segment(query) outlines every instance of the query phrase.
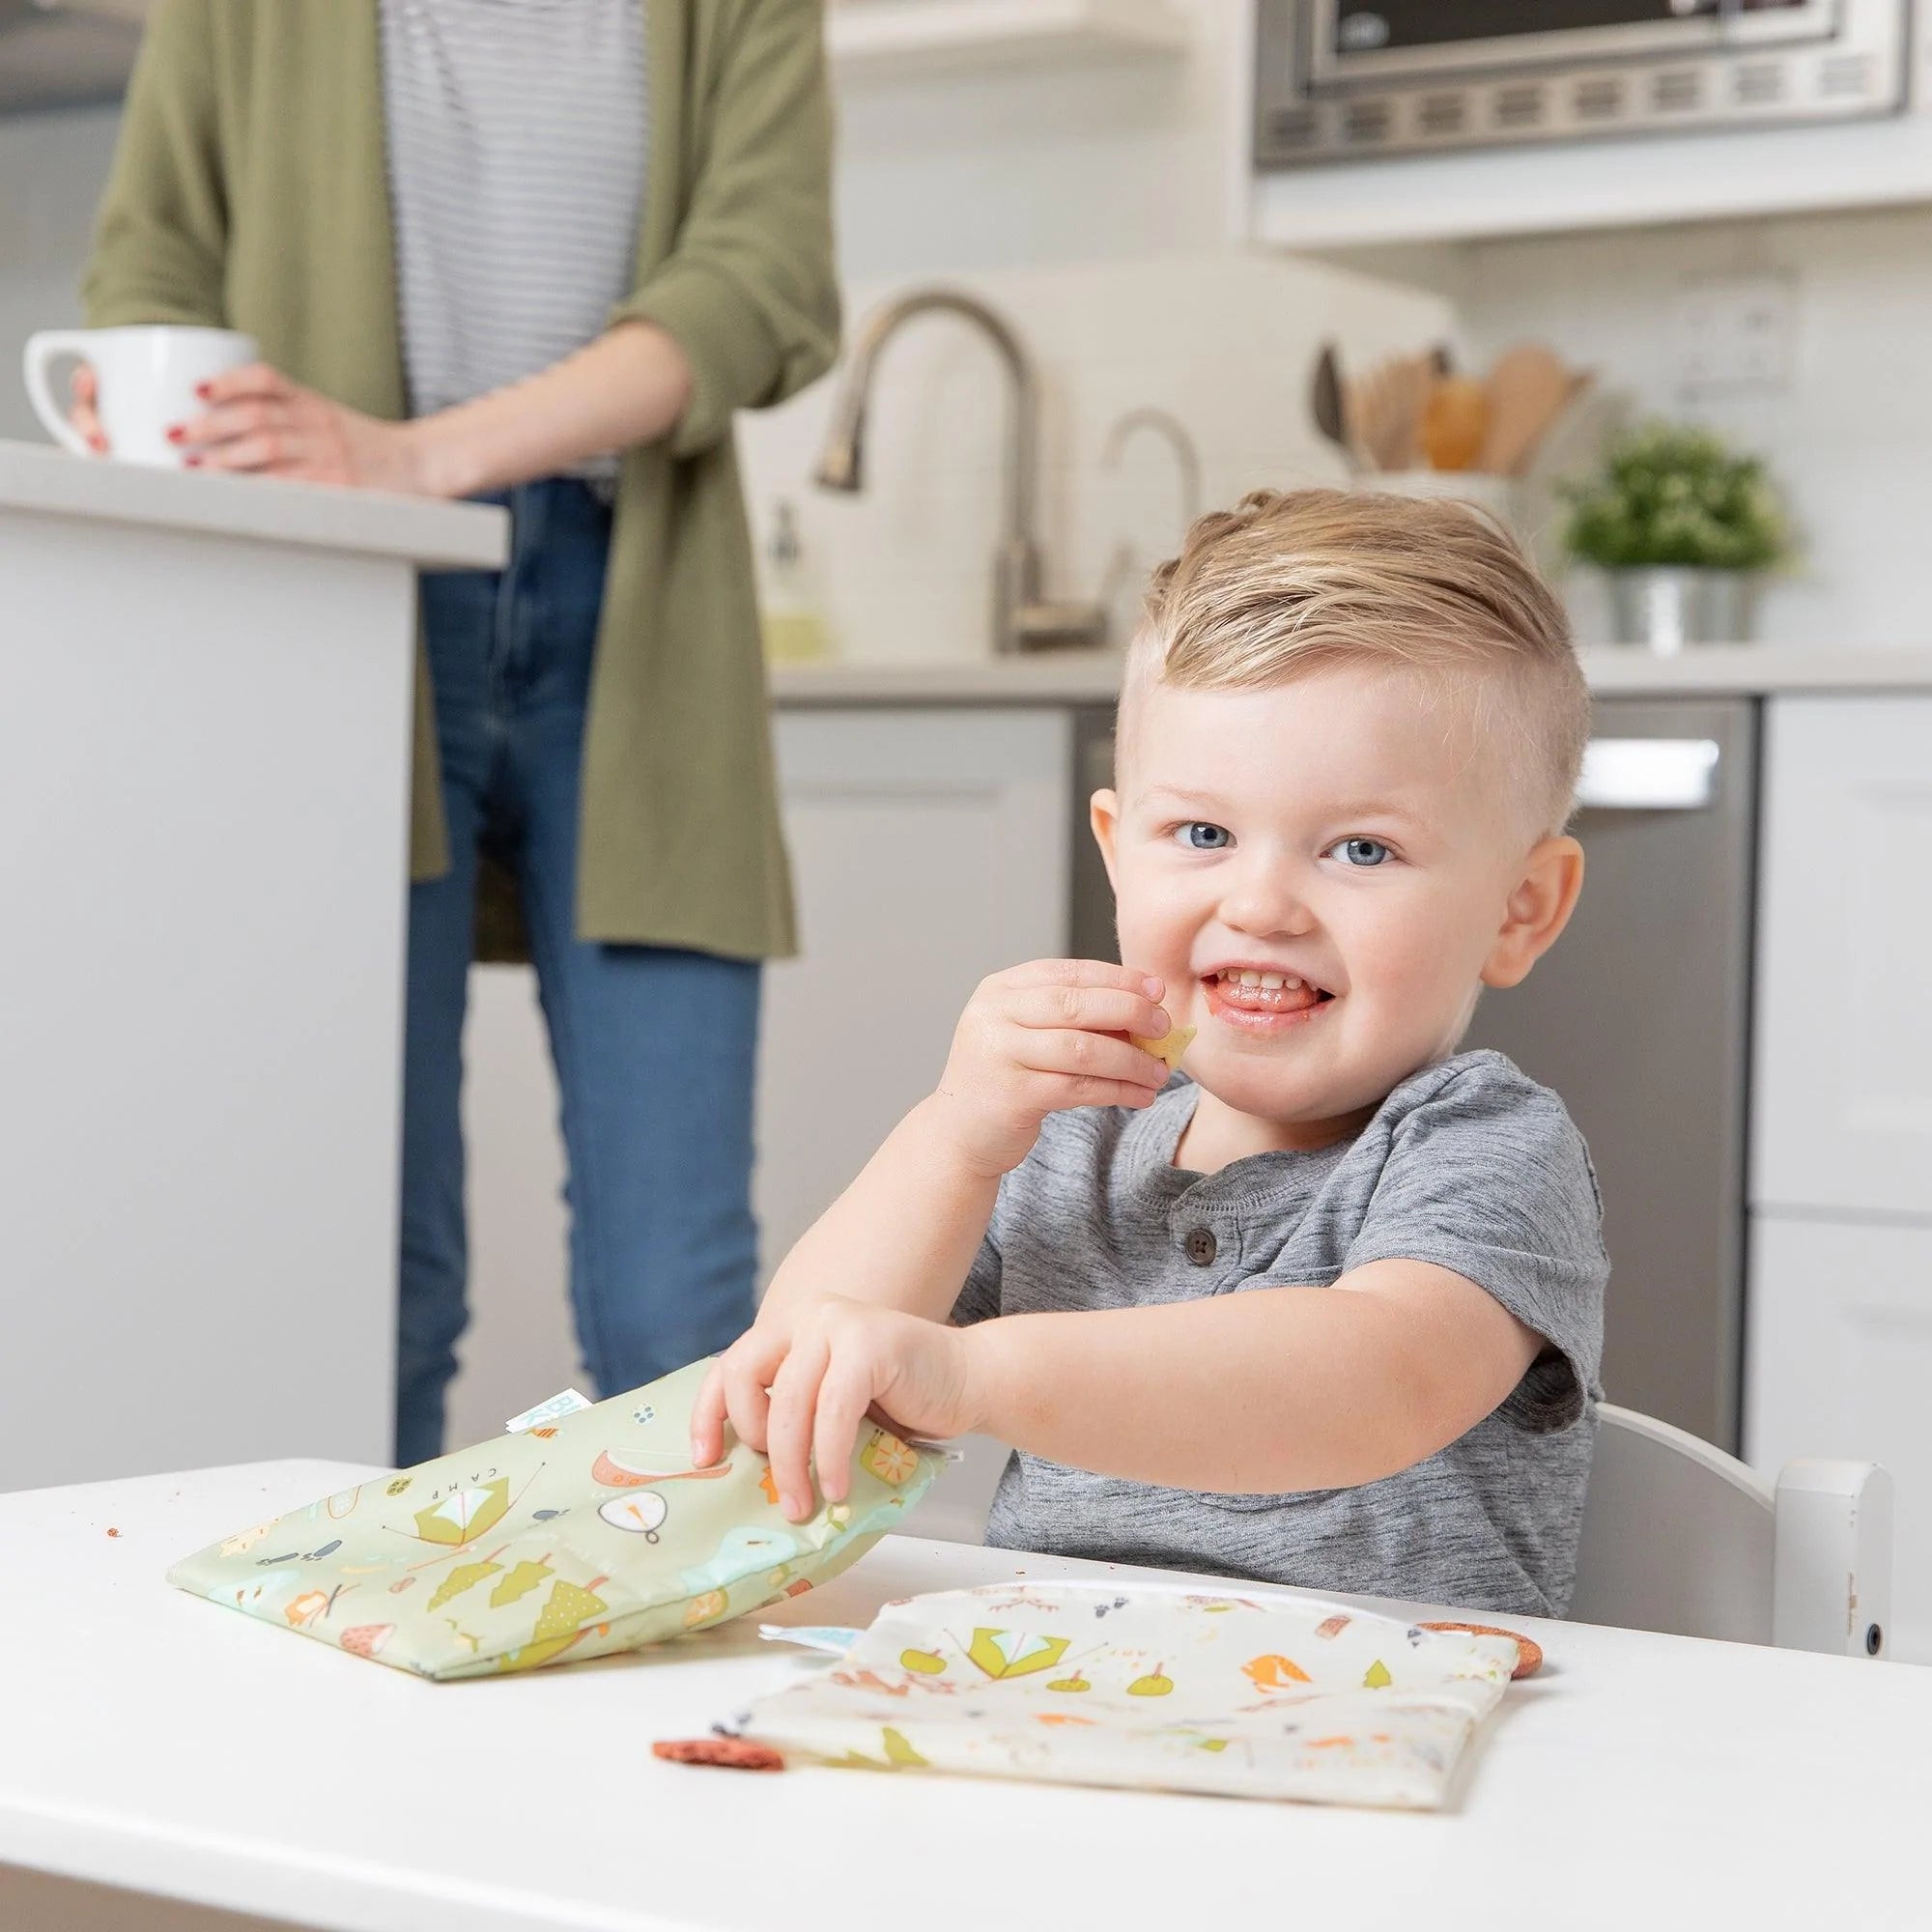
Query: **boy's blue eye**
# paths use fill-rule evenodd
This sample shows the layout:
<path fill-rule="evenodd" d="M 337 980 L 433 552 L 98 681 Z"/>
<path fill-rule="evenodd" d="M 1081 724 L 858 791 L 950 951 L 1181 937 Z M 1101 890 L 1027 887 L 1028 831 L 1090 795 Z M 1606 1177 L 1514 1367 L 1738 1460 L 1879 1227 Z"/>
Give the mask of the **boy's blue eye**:
<path fill-rule="evenodd" d="M 1182 845 L 1194 850 L 1210 851 L 1225 849 L 1232 844 L 1232 834 L 1225 828 L 1206 821 L 1188 821 L 1177 827 L 1173 836 Z"/>
<path fill-rule="evenodd" d="M 1367 868 L 1380 866 L 1393 856 L 1390 849 L 1384 842 L 1370 838 L 1356 837 L 1339 841 L 1329 852 L 1350 867 Z"/>

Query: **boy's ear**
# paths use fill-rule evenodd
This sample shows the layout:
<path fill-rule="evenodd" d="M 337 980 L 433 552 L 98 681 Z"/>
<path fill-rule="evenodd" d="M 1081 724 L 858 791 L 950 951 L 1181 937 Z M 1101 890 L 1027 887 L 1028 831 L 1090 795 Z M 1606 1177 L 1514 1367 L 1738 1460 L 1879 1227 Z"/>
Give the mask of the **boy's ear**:
<path fill-rule="evenodd" d="M 1531 851 L 1522 879 L 1509 896 L 1504 923 L 1480 976 L 1484 985 L 1505 989 L 1520 982 L 1562 932 L 1577 903 L 1584 873 L 1584 853 L 1575 838 L 1563 836 L 1543 838 Z"/>
<path fill-rule="evenodd" d="M 1094 793 L 1090 802 L 1090 822 L 1106 868 L 1110 883 L 1117 888 L 1116 867 L 1116 840 L 1119 819 L 1119 802 L 1117 793 L 1112 788 L 1102 788 Z"/>

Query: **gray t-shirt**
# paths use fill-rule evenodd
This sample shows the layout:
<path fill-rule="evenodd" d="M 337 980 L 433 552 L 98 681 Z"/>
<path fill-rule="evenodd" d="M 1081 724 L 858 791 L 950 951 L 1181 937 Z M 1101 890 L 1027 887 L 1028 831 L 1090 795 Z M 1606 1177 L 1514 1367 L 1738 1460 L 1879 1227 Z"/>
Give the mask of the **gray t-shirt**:
<path fill-rule="evenodd" d="M 1477 1609 L 1561 1615 L 1569 1602 L 1591 1455 L 1608 1264 L 1601 1240 L 1601 1205 L 1584 1143 L 1559 1099 L 1492 1050 L 1435 1063 L 1402 1082 L 1356 1138 L 1317 1151 L 1255 1154 L 1205 1178 L 1171 1164 L 1198 1091 L 1179 1077 L 1146 1110 L 1086 1109 L 1050 1116 L 1030 1157 L 1004 1179 L 990 1229 L 954 1311 L 961 1324 L 1001 1315 L 1141 1307 L 1264 1287 L 1323 1286 L 1367 1263 L 1399 1258 L 1436 1264 L 1474 1281 L 1548 1344 L 1503 1405 L 1450 1446 L 1402 1473 L 1352 1489 L 1265 1495 L 1198 1493 L 1092 1474 L 1022 1453 L 1010 1459 L 994 1501 L 986 1540 L 1000 1547 L 1195 1570 L 1326 1590 L 1428 1601 Z"/>

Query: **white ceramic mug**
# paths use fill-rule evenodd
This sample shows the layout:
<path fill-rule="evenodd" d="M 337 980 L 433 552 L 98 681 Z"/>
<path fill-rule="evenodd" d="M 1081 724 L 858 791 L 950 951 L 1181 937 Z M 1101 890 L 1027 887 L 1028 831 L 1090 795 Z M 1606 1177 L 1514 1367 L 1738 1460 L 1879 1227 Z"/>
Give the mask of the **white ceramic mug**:
<path fill-rule="evenodd" d="M 254 338 L 227 329 L 169 325 L 144 325 L 94 329 L 45 330 L 29 337 L 23 354 L 23 377 L 30 401 L 49 435 L 78 455 L 94 453 L 70 421 L 68 408 L 57 396 L 50 377 L 54 363 L 67 357 L 93 367 L 98 381 L 98 409 L 111 456 L 122 461 L 159 467 L 180 467 L 183 453 L 166 440 L 167 429 L 202 412 L 195 387 L 218 373 L 258 360 L 260 352 Z"/>

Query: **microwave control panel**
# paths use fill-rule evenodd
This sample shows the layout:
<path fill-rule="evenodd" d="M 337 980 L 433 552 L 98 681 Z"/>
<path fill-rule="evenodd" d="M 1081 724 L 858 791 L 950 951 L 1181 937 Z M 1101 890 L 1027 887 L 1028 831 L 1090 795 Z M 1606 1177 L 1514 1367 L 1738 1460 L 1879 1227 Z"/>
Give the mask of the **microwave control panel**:
<path fill-rule="evenodd" d="M 1492 0 L 1390 0 L 1383 10 L 1344 0 L 1256 0 L 1254 158 L 1262 170 L 1494 146 L 1853 119 L 1895 113 L 1907 106 L 1911 0 L 1531 0 L 1499 9 Z"/>

